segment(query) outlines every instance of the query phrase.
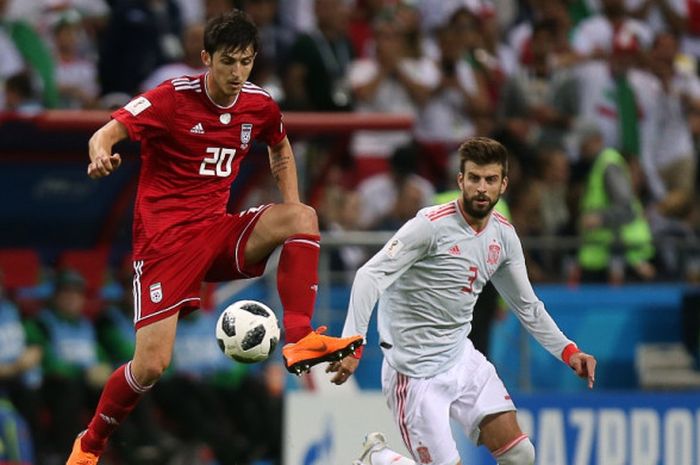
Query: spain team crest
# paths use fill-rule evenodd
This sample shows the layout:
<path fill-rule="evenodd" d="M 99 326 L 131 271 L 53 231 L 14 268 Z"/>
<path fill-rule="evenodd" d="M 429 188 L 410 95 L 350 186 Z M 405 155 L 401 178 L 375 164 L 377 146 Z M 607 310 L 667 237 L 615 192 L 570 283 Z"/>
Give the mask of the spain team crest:
<path fill-rule="evenodd" d="M 500 256 L 501 246 L 495 241 L 489 245 L 488 249 L 487 264 L 491 265 L 495 265 L 498 263 Z"/>
<path fill-rule="evenodd" d="M 245 148 L 250 142 L 251 138 L 252 131 L 253 125 L 252 123 L 243 123 L 241 126 L 241 131 L 240 136 L 241 146 Z"/>
<path fill-rule="evenodd" d="M 429 451 L 427 447 L 423 446 L 419 446 L 416 450 L 419 460 L 421 464 L 429 464 L 432 462 L 432 458 Z"/>

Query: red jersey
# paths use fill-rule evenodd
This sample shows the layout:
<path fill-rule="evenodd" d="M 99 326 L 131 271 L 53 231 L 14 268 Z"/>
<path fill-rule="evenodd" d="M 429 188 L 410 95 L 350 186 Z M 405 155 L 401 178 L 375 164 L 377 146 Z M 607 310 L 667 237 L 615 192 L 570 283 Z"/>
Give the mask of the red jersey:
<path fill-rule="evenodd" d="M 247 81 L 234 102 L 228 107 L 221 107 L 212 101 L 207 94 L 204 74 L 199 76 L 185 76 L 167 81 L 134 99 L 124 107 L 114 112 L 112 116 L 127 127 L 130 138 L 141 142 L 141 161 L 140 177 L 134 212 L 133 245 L 135 259 L 156 256 L 187 245 L 188 241 L 201 227 L 225 214 L 232 183 L 238 174 L 241 161 L 248 153 L 253 140 L 258 139 L 272 146 L 282 141 L 286 134 L 279 107 L 266 91 Z"/>

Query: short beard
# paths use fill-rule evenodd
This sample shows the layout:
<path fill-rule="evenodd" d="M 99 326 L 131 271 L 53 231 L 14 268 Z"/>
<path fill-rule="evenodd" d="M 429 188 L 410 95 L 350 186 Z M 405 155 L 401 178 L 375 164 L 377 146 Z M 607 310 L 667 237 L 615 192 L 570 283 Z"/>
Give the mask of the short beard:
<path fill-rule="evenodd" d="M 482 219 L 488 216 L 491 212 L 500 198 L 499 194 L 494 200 L 489 203 L 488 207 L 482 210 L 472 207 L 472 200 L 475 200 L 477 197 L 468 198 L 463 192 L 462 199 L 463 207 L 466 213 L 470 216 L 477 219 Z"/>

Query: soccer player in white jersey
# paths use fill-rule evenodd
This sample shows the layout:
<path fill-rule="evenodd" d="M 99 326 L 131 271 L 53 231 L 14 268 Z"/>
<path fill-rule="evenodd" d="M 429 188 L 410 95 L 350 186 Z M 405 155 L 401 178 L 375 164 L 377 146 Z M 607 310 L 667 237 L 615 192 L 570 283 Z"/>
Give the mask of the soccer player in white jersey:
<path fill-rule="evenodd" d="M 484 285 L 490 280 L 525 327 L 543 347 L 570 367 L 593 388 L 596 362 L 594 357 L 583 352 L 561 332 L 535 294 L 528 278 L 521 243 L 512 225 L 492 208 L 507 188 L 507 151 L 499 142 L 475 136 L 460 146 L 460 172 L 457 179 L 461 192 L 460 198 L 449 203 L 423 209 L 402 227 L 380 251 L 358 270 L 353 285 L 343 335 L 356 334 L 365 336 L 374 305 L 379 300 L 378 327 L 384 358 L 382 370 L 382 389 L 412 460 L 387 448 L 381 433 L 370 433 L 365 442 L 365 452 L 355 464 L 364 465 L 462 465 L 450 428 L 450 418 L 459 422 L 467 435 L 477 444 L 485 444 L 500 465 L 533 465 L 535 458 L 534 447 L 517 423 L 514 403 L 491 363 L 475 349 L 467 336 L 470 330 L 474 305 Z M 332 383 L 343 384 L 359 365 L 360 351 L 328 366 L 327 371 L 334 372 Z"/>

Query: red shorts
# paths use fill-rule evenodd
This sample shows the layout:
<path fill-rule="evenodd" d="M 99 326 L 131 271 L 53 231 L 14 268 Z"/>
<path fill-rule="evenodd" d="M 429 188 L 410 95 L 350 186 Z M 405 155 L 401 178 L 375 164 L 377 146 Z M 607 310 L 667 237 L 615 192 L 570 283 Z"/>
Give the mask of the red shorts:
<path fill-rule="evenodd" d="M 133 280 L 134 310 L 134 324 L 137 329 L 168 317 L 181 311 L 186 314 L 199 308 L 202 282 L 214 282 L 256 277 L 263 274 L 268 257 L 255 264 L 246 264 L 244 260 L 244 252 L 247 241 L 262 213 L 272 205 L 269 204 L 232 215 L 227 215 L 208 225 L 190 240 L 186 246 L 167 255 L 146 258 L 133 261 L 135 274 Z"/>

